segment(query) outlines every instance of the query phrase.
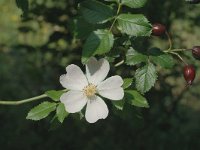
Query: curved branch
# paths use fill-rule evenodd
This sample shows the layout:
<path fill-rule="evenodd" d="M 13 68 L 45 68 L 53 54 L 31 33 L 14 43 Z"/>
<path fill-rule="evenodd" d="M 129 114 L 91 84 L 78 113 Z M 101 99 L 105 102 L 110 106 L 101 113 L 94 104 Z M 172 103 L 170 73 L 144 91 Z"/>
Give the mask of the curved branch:
<path fill-rule="evenodd" d="M 16 101 L 0 101 L 0 105 L 19 105 L 30 102 L 34 101 L 47 97 L 47 95 L 45 94 L 44 94 L 30 98 L 22 100 Z"/>

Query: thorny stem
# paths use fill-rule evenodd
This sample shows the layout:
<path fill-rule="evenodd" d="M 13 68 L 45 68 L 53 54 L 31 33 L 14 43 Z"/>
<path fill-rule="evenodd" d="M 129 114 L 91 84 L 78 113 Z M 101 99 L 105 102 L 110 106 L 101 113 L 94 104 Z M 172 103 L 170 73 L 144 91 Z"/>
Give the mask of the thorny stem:
<path fill-rule="evenodd" d="M 113 21 L 111 26 L 109 30 L 109 32 L 111 32 L 114 25 L 117 19 L 117 17 L 121 9 L 121 6 L 123 5 L 119 4 L 118 7 L 116 15 L 114 21 Z"/>

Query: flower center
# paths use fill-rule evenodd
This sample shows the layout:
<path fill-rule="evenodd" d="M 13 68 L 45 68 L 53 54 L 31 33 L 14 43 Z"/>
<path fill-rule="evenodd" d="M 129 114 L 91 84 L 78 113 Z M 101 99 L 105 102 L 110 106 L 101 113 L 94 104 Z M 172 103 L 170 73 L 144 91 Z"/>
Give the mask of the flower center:
<path fill-rule="evenodd" d="M 90 97 L 94 96 L 97 91 L 96 86 L 92 84 L 87 85 L 89 86 L 84 87 L 83 91 L 86 96 L 89 97 Z"/>

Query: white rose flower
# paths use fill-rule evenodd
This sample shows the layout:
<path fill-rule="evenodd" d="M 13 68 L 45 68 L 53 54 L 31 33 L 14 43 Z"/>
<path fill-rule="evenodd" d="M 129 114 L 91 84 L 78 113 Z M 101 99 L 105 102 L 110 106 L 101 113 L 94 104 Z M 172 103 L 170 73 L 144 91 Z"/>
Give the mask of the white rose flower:
<path fill-rule="evenodd" d="M 67 74 L 61 75 L 60 82 L 64 88 L 68 89 L 69 91 L 63 94 L 60 98 L 60 100 L 64 105 L 67 112 L 72 113 L 80 112 L 83 107 L 87 104 L 86 109 L 85 116 L 86 120 L 90 123 L 94 123 L 100 119 L 105 119 L 108 115 L 108 108 L 106 104 L 100 96 L 104 97 L 111 100 L 121 100 L 124 96 L 124 91 L 122 87 L 123 81 L 121 77 L 117 75 L 108 78 L 104 80 L 109 72 L 110 68 L 109 62 L 105 59 L 101 59 L 98 61 L 92 56 L 86 65 L 86 76 L 82 71 L 77 65 L 72 64 L 66 67 Z"/>

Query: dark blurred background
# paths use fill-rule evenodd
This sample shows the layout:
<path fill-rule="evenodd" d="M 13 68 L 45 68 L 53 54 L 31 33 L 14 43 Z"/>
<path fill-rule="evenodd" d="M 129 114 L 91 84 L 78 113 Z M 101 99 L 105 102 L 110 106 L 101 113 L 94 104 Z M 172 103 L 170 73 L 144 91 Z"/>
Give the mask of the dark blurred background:
<path fill-rule="evenodd" d="M 84 119 L 80 120 L 75 116 L 69 116 L 64 123 L 54 130 L 55 127 L 49 124 L 53 114 L 46 119 L 38 122 L 29 121 L 25 119 L 28 110 L 40 102 L 35 102 L 28 104 L 17 106 L 0 106 L 0 140 L 1 150 L 59 150 L 63 149 L 74 150 L 133 150 L 196 150 L 200 149 L 200 74 L 197 70 L 197 75 L 193 85 L 189 88 L 185 88 L 185 82 L 182 76 L 182 70 L 183 66 L 178 59 L 173 69 L 169 70 L 164 70 L 158 67 L 159 77 L 155 86 L 146 96 L 150 104 L 150 109 L 140 109 L 126 104 L 124 112 L 117 111 L 109 104 L 110 110 L 110 114 L 106 120 L 101 120 L 94 124 L 88 124 Z M 65 68 L 68 64 L 73 63 L 81 66 L 80 59 L 82 44 L 74 38 L 72 30 L 72 21 L 73 17 L 77 16 L 77 5 L 78 1 L 72 0 L 30 0 L 30 11 L 27 17 L 23 19 L 21 17 L 21 10 L 17 8 L 13 0 L 0 0 L 0 99 L 7 100 L 28 98 L 29 97 L 38 95 L 47 90 L 54 89 L 62 89 L 59 83 L 59 76 L 65 72 Z M 190 48 L 195 45 L 200 45 L 200 5 L 189 5 L 183 0 L 149 0 L 148 4 L 142 9 L 129 11 L 144 13 L 152 23 L 160 22 L 166 25 L 172 36 L 174 47 L 179 48 Z M 162 49 L 167 49 L 168 45 L 166 37 L 152 37 L 148 39 L 140 39 L 136 42 L 138 49 L 145 50 L 156 46 Z M 195 65 L 200 70 L 200 63 L 193 59 L 189 51 L 184 54 L 184 58 L 190 63 Z M 125 65 L 118 69 L 125 70 Z M 127 7 L 122 10 L 126 11 Z"/>

